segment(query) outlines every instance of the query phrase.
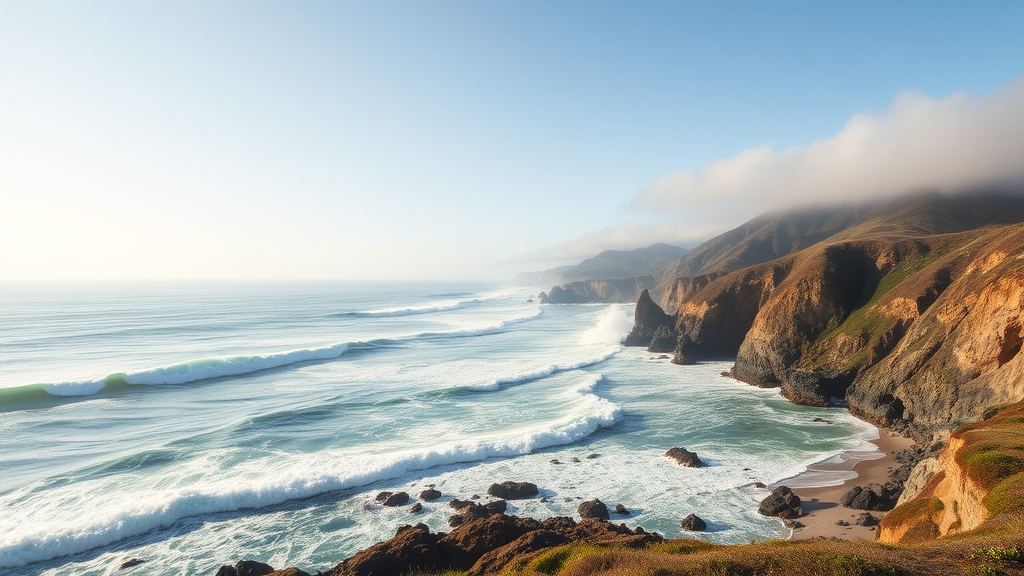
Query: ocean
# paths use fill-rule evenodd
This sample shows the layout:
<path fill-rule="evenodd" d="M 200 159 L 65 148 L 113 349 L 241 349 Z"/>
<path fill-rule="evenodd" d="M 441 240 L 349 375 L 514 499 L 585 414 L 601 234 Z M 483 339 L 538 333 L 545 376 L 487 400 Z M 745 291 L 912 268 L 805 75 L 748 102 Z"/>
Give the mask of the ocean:
<path fill-rule="evenodd" d="M 695 537 L 722 544 L 789 536 L 789 529 L 755 511 L 769 486 L 846 451 L 871 451 L 878 431 L 840 409 L 790 405 L 777 391 L 754 388 L 724 376 L 729 360 L 676 367 L 665 356 L 618 344 L 632 326 L 632 304 L 540 305 L 532 289 L 461 283 L 397 284 L 313 284 L 77 286 L 0 286 L 0 573 L 110 575 L 128 558 L 143 558 L 146 575 L 211 575 L 221 564 L 254 558 L 280 568 L 326 569 L 359 550 L 393 535 L 398 526 L 423 522 L 435 530 L 447 530 L 450 498 L 486 497 L 488 485 L 506 480 L 535 482 L 546 500 L 511 501 L 508 512 L 533 517 L 574 516 L 581 501 L 596 498 L 631 511 L 611 519 L 671 537 Z M 681 468 L 662 454 L 676 445 L 697 452 L 707 468 Z M 385 509 L 373 497 L 382 490 L 409 492 L 409 505 Z M 428 485 L 445 495 L 416 514 L 408 510 Z M 707 520 L 707 533 L 684 533 L 678 522 L 692 512 Z M 819 485 L 840 483 L 848 476 L 818 473 L 812 481 Z"/>

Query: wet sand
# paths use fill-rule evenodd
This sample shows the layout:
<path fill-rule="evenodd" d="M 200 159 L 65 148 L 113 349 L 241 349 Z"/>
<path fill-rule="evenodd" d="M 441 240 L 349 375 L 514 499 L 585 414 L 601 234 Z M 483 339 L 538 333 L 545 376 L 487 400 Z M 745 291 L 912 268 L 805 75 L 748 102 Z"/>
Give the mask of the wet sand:
<path fill-rule="evenodd" d="M 876 529 L 853 525 L 854 520 L 864 511 L 846 508 L 839 503 L 840 497 L 854 486 L 887 482 L 889 469 L 899 465 L 893 457 L 896 453 L 913 444 L 912 440 L 892 435 L 883 430 L 879 430 L 880 438 L 870 442 L 878 447 L 882 454 L 874 453 L 876 459 L 853 458 L 844 462 L 827 462 L 811 466 L 809 470 L 834 471 L 853 471 L 858 475 L 838 486 L 792 489 L 801 499 L 805 515 L 797 520 L 805 527 L 793 529 L 792 539 L 807 539 L 817 537 L 831 537 L 843 539 L 854 539 L 875 540 Z M 850 526 L 836 525 L 839 520 L 849 521 Z M 870 512 L 877 517 L 882 518 L 886 512 Z"/>

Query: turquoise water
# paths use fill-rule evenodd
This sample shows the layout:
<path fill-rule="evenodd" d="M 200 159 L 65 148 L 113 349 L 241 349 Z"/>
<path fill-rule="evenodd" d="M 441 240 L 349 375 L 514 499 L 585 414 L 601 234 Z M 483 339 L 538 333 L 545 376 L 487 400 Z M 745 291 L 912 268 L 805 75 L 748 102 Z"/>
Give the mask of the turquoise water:
<path fill-rule="evenodd" d="M 210 574 L 224 563 L 246 558 L 311 570 L 326 569 L 356 551 L 391 536 L 399 525 L 423 521 L 437 530 L 447 529 L 448 499 L 483 495 L 493 481 L 534 481 L 548 499 L 514 502 L 509 511 L 539 518 L 573 514 L 582 498 L 624 504 L 633 513 L 613 519 L 678 538 L 680 519 L 694 512 L 708 521 L 709 531 L 696 536 L 724 544 L 787 535 L 781 523 L 756 514 L 757 502 L 768 493 L 752 482 L 775 483 L 841 451 L 861 448 L 874 430 L 838 409 L 792 406 L 774 391 L 755 389 L 719 375 L 730 362 L 680 367 L 647 352 L 618 345 L 631 326 L 632 305 L 539 305 L 528 290 L 464 284 L 400 285 L 304 285 L 51 288 L 3 287 L 0 311 L 0 569 L 11 574 L 109 574 L 127 557 L 144 558 L 146 574 Z M 405 507 L 383 509 L 373 498 L 379 490 L 405 490 L 414 496 L 431 484 L 446 495 L 416 516 Z M 674 445 L 694 450 L 711 466 L 701 469 L 680 468 L 661 454 Z"/>

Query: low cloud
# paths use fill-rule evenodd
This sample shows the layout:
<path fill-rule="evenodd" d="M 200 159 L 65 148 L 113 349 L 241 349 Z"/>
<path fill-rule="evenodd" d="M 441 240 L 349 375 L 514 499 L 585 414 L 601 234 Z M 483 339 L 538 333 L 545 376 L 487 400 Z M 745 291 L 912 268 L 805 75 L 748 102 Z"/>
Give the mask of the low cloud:
<path fill-rule="evenodd" d="M 605 249 L 634 248 L 660 242 L 688 245 L 707 239 L 764 211 L 798 205 L 879 199 L 912 192 L 931 190 L 952 192 L 1024 183 L 1024 77 L 987 96 L 973 98 L 962 92 L 938 100 L 913 91 L 901 95 L 881 114 L 862 113 L 851 118 L 837 135 L 804 146 L 777 150 L 771 143 L 709 164 L 694 172 L 686 171 L 666 175 L 634 195 L 628 206 L 634 219 L 522 257 L 534 261 L 585 258 Z"/>

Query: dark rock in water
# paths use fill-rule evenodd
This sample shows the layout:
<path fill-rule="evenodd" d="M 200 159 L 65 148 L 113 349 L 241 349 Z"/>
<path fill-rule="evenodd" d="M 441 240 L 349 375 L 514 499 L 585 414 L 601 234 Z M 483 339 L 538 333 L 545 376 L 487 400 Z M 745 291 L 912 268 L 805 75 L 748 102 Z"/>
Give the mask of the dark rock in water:
<path fill-rule="evenodd" d="M 571 288 L 567 288 L 560 286 L 553 286 L 548 294 L 544 295 L 540 300 L 541 303 L 556 304 L 570 304 L 587 303 L 592 300 L 585 295 L 579 293 Z"/>
<path fill-rule="evenodd" d="M 596 518 L 605 520 L 609 520 L 609 513 L 606 505 L 598 499 L 593 499 L 580 504 L 577 511 L 582 518 Z"/>
<path fill-rule="evenodd" d="M 682 466 L 698 468 L 705 466 L 696 453 L 688 451 L 684 448 L 674 447 L 667 451 L 664 455 L 675 460 Z"/>
<path fill-rule="evenodd" d="M 854 523 L 859 526 L 877 526 L 879 523 L 879 519 L 868 512 L 864 512 L 858 516 Z"/>
<path fill-rule="evenodd" d="M 581 462 L 579 458 L 575 457 L 572 457 L 571 460 L 571 462 L 575 463 L 579 463 Z"/>
<path fill-rule="evenodd" d="M 543 497 L 539 500 L 541 503 L 545 503 L 548 502 L 548 498 L 544 497 Z"/>
<path fill-rule="evenodd" d="M 779 517 L 785 519 L 797 518 L 803 514 L 800 498 L 787 486 L 779 486 L 767 497 L 760 503 L 758 511 L 761 515 Z"/>
<path fill-rule="evenodd" d="M 677 351 L 672 358 L 671 362 L 678 365 L 694 365 L 696 362 L 692 357 L 681 352 Z"/>
<path fill-rule="evenodd" d="M 766 488 L 766 486 L 763 482 L 757 481 L 752 485 L 757 488 Z"/>
<path fill-rule="evenodd" d="M 818 422 L 831 424 L 832 422 L 829 420 L 820 417 L 816 417 L 811 421 L 816 422 Z"/>
<path fill-rule="evenodd" d="M 548 294 L 545 292 L 541 291 L 538 295 L 538 300 L 542 301 L 543 302 L 548 299 Z"/>
<path fill-rule="evenodd" d="M 409 502 L 409 494 L 405 492 L 399 492 L 397 493 L 390 494 L 382 500 L 379 501 L 385 506 L 392 507 L 401 506 Z M 378 500 L 380 497 L 378 494 Z"/>
<path fill-rule="evenodd" d="M 690 514 L 680 524 L 683 529 L 690 531 L 697 531 L 702 532 L 707 529 L 706 522 L 694 514 Z"/>
<path fill-rule="evenodd" d="M 587 455 L 586 458 L 589 459 L 595 459 L 600 457 L 600 454 L 594 453 Z"/>
<path fill-rule="evenodd" d="M 617 514 L 624 515 L 630 515 L 630 511 L 622 504 L 620 503 L 615 506 L 615 511 Z"/>
<path fill-rule="evenodd" d="M 664 327 L 672 340 L 671 346 L 666 349 L 648 349 L 652 352 L 669 352 L 674 350 L 676 346 L 674 335 L 674 323 L 672 317 L 665 313 L 662 309 L 650 296 L 648 290 L 644 289 L 637 300 L 634 317 L 634 327 L 623 343 L 628 346 L 652 346 L 654 338 L 658 329 Z"/>
<path fill-rule="evenodd" d="M 440 491 L 433 489 L 426 489 L 421 492 L 419 496 L 420 499 L 429 502 L 439 499 L 443 495 Z"/>
<path fill-rule="evenodd" d="M 476 500 L 480 499 L 480 496 L 477 494 L 475 494 L 470 497 L 470 500 Z"/>
<path fill-rule="evenodd" d="M 235 565 L 225 565 L 220 568 L 215 576 L 265 576 L 276 571 L 270 566 L 260 562 L 248 560 L 238 561 Z"/>
<path fill-rule="evenodd" d="M 393 494 L 392 492 L 386 491 L 382 491 L 377 494 L 375 498 L 376 502 L 383 502 Z"/>
<path fill-rule="evenodd" d="M 123 570 L 146 562 L 145 560 L 137 558 L 132 558 L 125 561 L 118 567 L 118 570 Z"/>
<path fill-rule="evenodd" d="M 673 352 L 676 346 L 678 338 L 674 330 L 667 326 L 660 326 L 655 330 L 647 351 L 657 353 Z"/>
<path fill-rule="evenodd" d="M 864 487 L 856 486 L 841 496 L 840 503 L 844 506 L 852 509 L 878 511 L 887 511 L 894 508 L 901 492 L 898 487 L 878 484 L 870 484 Z"/>
<path fill-rule="evenodd" d="M 537 496 L 539 492 L 538 488 L 535 484 L 527 482 L 515 482 L 510 481 L 497 484 L 492 484 L 488 489 L 488 494 L 494 497 L 508 500 L 523 499 L 531 498 Z"/>
<path fill-rule="evenodd" d="M 423 507 L 421 503 L 417 502 L 410 508 L 410 512 L 413 513 L 418 513 L 422 511 Z"/>
<path fill-rule="evenodd" d="M 550 459 L 550 464 L 558 465 L 562 463 L 557 459 L 552 459 L 551 461 Z"/>
<path fill-rule="evenodd" d="M 507 509 L 507 502 L 504 500 L 497 500 L 483 505 L 485 509 L 495 514 L 503 514 Z"/>

